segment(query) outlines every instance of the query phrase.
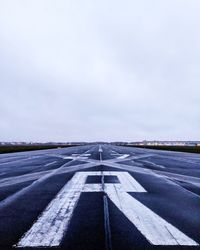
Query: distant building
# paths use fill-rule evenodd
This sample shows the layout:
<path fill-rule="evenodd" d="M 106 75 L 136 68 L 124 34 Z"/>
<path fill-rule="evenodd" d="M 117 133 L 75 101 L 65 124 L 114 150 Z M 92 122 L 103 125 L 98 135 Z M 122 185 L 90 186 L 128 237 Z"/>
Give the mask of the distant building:
<path fill-rule="evenodd" d="M 138 142 L 134 142 L 128 143 L 128 145 L 149 146 L 200 146 L 200 142 L 198 141 L 149 141 L 143 140 L 145 141 Z"/>

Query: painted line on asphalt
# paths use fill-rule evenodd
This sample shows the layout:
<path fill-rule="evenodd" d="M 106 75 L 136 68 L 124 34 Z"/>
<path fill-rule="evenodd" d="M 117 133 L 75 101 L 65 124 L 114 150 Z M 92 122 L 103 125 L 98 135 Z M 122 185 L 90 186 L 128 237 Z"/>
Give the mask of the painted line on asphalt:
<path fill-rule="evenodd" d="M 154 171 L 154 172 L 161 176 L 167 177 L 167 178 L 176 180 L 181 181 L 188 183 L 190 183 L 200 188 L 200 179 L 199 177 L 195 177 L 191 176 L 178 174 L 170 172 L 165 172 L 157 170 Z"/>
<path fill-rule="evenodd" d="M 0 209 L 1 209 L 7 206 L 13 202 L 14 202 L 20 197 L 28 192 L 33 188 L 42 182 L 55 175 L 64 172 L 68 173 L 69 172 L 78 171 L 78 170 L 87 168 L 92 167 L 97 165 L 93 163 L 81 164 L 73 166 L 69 166 L 71 163 L 75 161 L 76 160 L 72 160 L 72 161 L 66 163 L 57 168 L 51 171 L 47 171 L 47 174 L 43 175 L 40 179 L 40 177 L 38 178 L 29 185 L 27 187 L 23 188 L 12 195 L 9 196 L 5 199 L 1 201 L 0 202 Z M 88 152 L 90 149 L 85 152 L 83 153 L 88 153 Z M 66 169 L 64 168 L 67 167 Z"/>
<path fill-rule="evenodd" d="M 74 209 L 78 201 L 81 194 L 81 191 L 84 185 L 86 179 L 86 175 L 83 176 L 79 171 L 74 176 L 64 187 L 58 194 L 54 200 L 50 203 L 34 225 L 31 228 L 21 239 L 18 243 L 16 247 L 50 247 L 59 246 L 65 232 L 68 226 Z"/>
<path fill-rule="evenodd" d="M 5 200 L 0 201 L 0 209 L 5 207 L 9 205 L 13 202 L 14 202 L 20 197 L 28 192 L 30 192 L 32 188 L 44 181 L 50 177 L 57 174 L 74 172 L 75 171 L 82 170 L 94 167 L 97 165 L 92 163 L 88 163 L 86 164 L 81 164 L 65 168 L 62 167 L 67 164 L 62 165 L 59 169 L 55 169 L 60 171 L 54 171 L 56 170 L 50 171 L 46 171 L 46 173 L 42 175 L 44 176 L 34 177 L 34 176 L 28 180 L 34 180 L 31 184 L 25 187 L 13 194 L 4 199 Z M 5 183 L 4 187 L 5 186 L 14 184 L 12 183 Z M 18 181 L 17 183 L 19 183 L 27 181 L 27 179 L 23 180 L 25 181 Z M 15 183 L 16 184 L 16 181 Z"/>
<path fill-rule="evenodd" d="M 48 163 L 43 166 L 46 167 L 52 165 L 58 161 L 54 161 L 49 163 Z"/>
<path fill-rule="evenodd" d="M 128 191 L 138 191 L 145 192 L 144 188 L 126 172 L 101 172 L 94 171 L 90 172 L 76 172 L 72 179 L 68 182 L 58 194 L 50 203 L 42 214 L 27 233 L 23 236 L 16 246 L 19 247 L 52 247 L 59 246 L 65 232 L 70 222 L 74 208 L 75 208 L 81 194 L 81 192 L 98 192 L 100 187 L 100 191 L 104 191 L 103 190 L 102 184 L 87 184 L 85 190 L 84 188 L 87 176 L 103 175 L 117 175 L 124 188 Z M 87 186 L 89 188 L 87 191 Z"/>
<path fill-rule="evenodd" d="M 65 233 L 67 230 L 75 208 L 82 192 L 105 192 L 109 198 L 118 208 L 137 228 L 150 243 L 154 245 L 177 245 L 196 246 L 199 244 L 183 233 L 178 229 L 163 219 L 130 195 L 128 192 L 147 192 L 128 172 L 104 171 L 103 172 L 97 171 L 93 171 L 91 172 L 76 172 L 72 179 L 68 182 L 58 194 L 50 203 L 42 214 L 27 233 L 20 239 L 16 246 L 19 247 L 54 247 L 59 246 Z M 113 184 L 85 184 L 86 180 L 88 176 L 94 176 L 96 175 L 103 176 L 110 175 L 116 175 L 121 183 Z"/>
<path fill-rule="evenodd" d="M 99 160 L 102 161 L 102 156 L 103 150 L 100 144 L 99 148 L 98 153 L 99 151 Z"/>
<path fill-rule="evenodd" d="M 11 161 L 2 163 L 0 163 L 0 165 L 5 165 L 14 163 L 28 160 L 39 158 L 43 157 L 41 156 L 30 156 L 32 157 L 28 157 L 21 159 Z"/>
<path fill-rule="evenodd" d="M 68 159 L 71 160 L 84 160 L 88 159 L 88 157 L 92 154 L 88 154 L 82 153 L 84 154 L 78 154 L 66 155 L 68 156 L 64 155 L 55 154 L 47 155 L 49 156 L 59 158 L 66 160 Z"/>
<path fill-rule="evenodd" d="M 99 150 L 99 154 L 101 152 L 102 154 L 103 150 L 101 146 L 100 144 L 99 148 L 98 152 Z"/>
<path fill-rule="evenodd" d="M 48 174 L 53 173 L 51 172 L 56 170 L 55 169 L 53 170 L 49 170 L 41 171 L 33 173 L 26 174 L 18 176 L 14 176 L 1 179 L 0 182 L 0 188 L 3 187 L 17 184 L 22 183 L 33 180 L 35 180 L 39 179 Z M 60 169 L 59 170 L 59 174 L 64 173 L 68 173 L 70 172 L 79 170 L 89 168 L 94 166 L 98 166 L 96 164 L 92 163 L 89 162 L 89 163 L 75 165 Z M 65 164 L 60 167 L 64 167 L 67 165 Z M 0 203 L 1 205 L 1 201 Z"/>
<path fill-rule="evenodd" d="M 130 160 L 128 161 L 140 159 L 147 158 L 153 156 L 153 154 L 141 154 L 143 155 L 135 156 L 131 156 L 128 158 L 126 159 L 128 160 Z M 115 158 L 117 159 L 111 159 L 106 161 L 109 162 L 117 162 L 124 161 L 124 158 L 119 159 L 121 158 L 119 158 Z"/>
<path fill-rule="evenodd" d="M 151 244 L 156 245 L 171 245 L 169 246 L 176 245 L 195 246 L 199 245 L 196 242 L 183 233 L 178 229 L 166 221 L 140 202 L 134 198 L 129 194 L 120 189 L 115 183 L 114 186 L 110 186 L 106 185 L 106 192 L 111 201 L 116 205 L 119 209 L 137 228 L 145 237 Z"/>
<path fill-rule="evenodd" d="M 128 155 L 130 154 L 124 154 L 116 158 L 119 159 L 124 159 L 130 156 Z"/>
<path fill-rule="evenodd" d="M 165 169 L 166 167 L 162 165 L 159 165 L 153 162 L 145 160 L 141 160 L 141 162 L 146 163 L 152 166 L 153 167 L 155 167 L 159 169 Z"/>

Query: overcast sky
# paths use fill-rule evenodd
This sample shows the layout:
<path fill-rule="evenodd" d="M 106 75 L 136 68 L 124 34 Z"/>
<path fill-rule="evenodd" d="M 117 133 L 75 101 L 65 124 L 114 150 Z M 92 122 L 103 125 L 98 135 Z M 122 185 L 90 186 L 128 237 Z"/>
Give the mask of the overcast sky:
<path fill-rule="evenodd" d="M 121 141 L 150 140 L 154 139 L 165 140 L 200 140 L 200 0 L 126 0 L 122 1 L 116 0 L 69 0 L 0 0 L 0 141 Z"/>

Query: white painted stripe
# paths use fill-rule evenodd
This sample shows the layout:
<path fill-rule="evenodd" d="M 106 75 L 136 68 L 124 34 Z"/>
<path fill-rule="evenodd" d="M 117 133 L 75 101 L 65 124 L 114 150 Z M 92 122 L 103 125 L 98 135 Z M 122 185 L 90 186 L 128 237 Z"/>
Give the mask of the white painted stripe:
<path fill-rule="evenodd" d="M 90 156 L 92 154 L 83 154 L 85 153 L 81 154 L 75 153 L 77 154 L 72 154 L 70 155 L 74 157 L 85 156 Z"/>
<path fill-rule="evenodd" d="M 125 192 L 116 185 L 109 185 L 108 183 L 105 187 L 105 191 L 108 195 L 111 200 L 124 214 L 128 218 L 146 238 L 151 244 L 156 245 L 177 245 L 196 246 L 199 244 L 197 243 L 172 225 L 163 219 L 141 203 L 134 198 L 126 192 Z"/>
<path fill-rule="evenodd" d="M 17 247 L 38 247 L 59 246 L 60 243 L 67 228 L 71 218 L 74 209 L 80 196 L 84 183 L 85 183 L 86 175 L 84 175 L 79 172 L 77 172 L 74 176 L 64 187 L 58 194 L 54 200 L 50 203 L 42 214 L 36 222 L 31 228 L 21 239 L 17 245 Z"/>
<path fill-rule="evenodd" d="M 103 192 L 104 190 L 102 184 L 85 184 L 82 190 L 82 192 Z"/>
<path fill-rule="evenodd" d="M 51 162 L 47 164 L 43 165 L 46 166 L 44 167 L 52 165 L 58 161 L 54 161 L 52 162 Z"/>
<path fill-rule="evenodd" d="M 152 166 L 160 169 L 160 168 L 163 169 L 165 168 L 165 166 L 156 164 L 156 163 L 149 161 L 143 160 L 142 162 L 149 164 Z"/>
<path fill-rule="evenodd" d="M 100 171 L 98 171 L 95 171 L 91 172 L 80 172 L 83 174 L 91 176 L 102 176 L 100 175 L 107 176 L 117 176 L 119 180 L 120 183 L 115 184 L 115 185 L 116 185 L 122 189 L 126 192 L 146 192 L 146 191 L 131 175 L 127 172 L 106 171 L 98 172 Z M 93 192 L 94 189 L 95 190 L 101 190 L 99 191 L 94 191 L 95 192 L 99 192 L 103 190 L 102 184 L 85 184 L 83 189 L 82 192 Z M 111 185 L 113 186 L 114 184 L 110 184 L 104 184 L 104 186 L 109 185 L 107 186 Z"/>
<path fill-rule="evenodd" d="M 55 170 L 59 170 L 59 174 L 64 173 L 66 173 L 80 170 L 89 168 L 94 167 L 97 165 L 93 163 L 85 163 L 87 164 L 83 164 L 73 165 L 68 167 L 64 167 L 68 165 L 65 164 L 61 166 L 63 167 L 58 169 L 42 171 L 29 174 L 26 174 L 19 176 L 5 178 L 0 180 L 0 187 L 2 187 L 16 184 L 25 182 L 31 180 L 35 180 L 40 178 L 48 174 L 55 173 Z M 0 203 L 1 205 L 1 201 Z"/>
<path fill-rule="evenodd" d="M 139 159 L 146 158 L 154 156 L 154 154 L 143 154 L 145 155 L 141 154 L 143 155 L 132 156 L 131 159 L 135 160 Z"/>
<path fill-rule="evenodd" d="M 0 165 L 12 164 L 18 162 L 29 160 L 44 157 L 42 156 L 30 156 L 32 157 L 28 157 L 16 160 L 4 162 L 5 163 L 0 163 Z"/>
<path fill-rule="evenodd" d="M 132 161 L 130 160 L 135 160 L 139 159 L 146 158 L 153 156 L 153 154 L 141 154 L 143 155 L 131 156 L 129 154 L 129 156 L 128 160 Z M 119 158 L 119 157 L 115 159 L 111 159 L 104 161 L 107 162 L 117 162 L 115 163 L 122 161 L 124 161 L 124 158 Z"/>
<path fill-rule="evenodd" d="M 108 175 L 117 175 L 121 183 L 119 186 L 123 188 L 127 191 L 136 191 L 135 187 L 142 192 L 145 191 L 142 186 L 133 179 L 128 173 L 124 172 L 104 172 L 94 171 L 92 172 L 77 172 L 73 177 L 63 188 L 58 194 L 54 200 L 50 203 L 42 214 L 27 233 L 21 238 L 16 247 L 40 247 L 55 246 L 59 246 L 59 245 L 68 226 L 74 209 L 77 203 L 80 196 L 81 192 L 100 192 L 104 190 L 101 184 L 85 184 L 87 176 Z M 130 176 L 134 182 L 130 185 Z M 125 178 L 121 177 L 125 174 Z M 128 177 L 128 180 L 125 179 Z"/>
<path fill-rule="evenodd" d="M 47 154 L 47 156 L 59 158 L 64 159 L 69 159 L 78 158 L 76 157 L 70 156 L 55 154 Z"/>
<path fill-rule="evenodd" d="M 104 184 L 104 192 L 106 192 L 108 196 L 111 200 L 137 228 L 147 239 L 151 244 L 158 245 L 183 245 L 194 246 L 198 244 L 179 230 L 156 214 L 151 210 L 138 201 L 126 192 L 147 192 L 128 172 L 118 172 L 111 171 L 102 173 L 104 176 L 109 175 L 115 175 L 119 178 L 120 184 Z M 102 191 L 103 187 L 101 187 L 101 184 L 86 184 L 83 192 L 98 192 Z M 99 172 L 93 172 L 89 175 L 97 175 Z"/>
<path fill-rule="evenodd" d="M 99 146 L 99 151 L 100 161 L 102 161 L 102 153 L 103 151 L 101 146 Z"/>
<path fill-rule="evenodd" d="M 67 229 L 75 207 L 80 197 L 81 192 L 106 192 L 110 199 L 119 209 L 137 228 L 146 238 L 151 244 L 158 245 L 183 245 L 194 246 L 198 244 L 179 230 L 156 214 L 151 210 L 138 201 L 126 192 L 147 192 L 128 172 L 102 171 L 104 172 L 94 171 L 92 172 L 77 172 L 74 176 L 63 188 L 52 202 L 48 206 L 32 227 L 21 239 L 17 245 L 17 247 L 42 247 L 59 246 L 64 234 Z M 97 175 L 101 176 L 110 175 L 116 175 L 121 183 L 113 184 L 85 184 L 87 176 L 97 176 Z"/>
<path fill-rule="evenodd" d="M 128 155 L 130 154 L 124 154 L 116 158 L 119 159 L 124 159 L 130 156 Z"/>
<path fill-rule="evenodd" d="M 117 172 L 117 177 L 118 177 L 122 187 L 123 187 L 123 190 L 127 192 L 147 192 L 131 175 L 127 172 Z M 111 172 L 111 175 L 116 175 L 115 172 Z"/>
<path fill-rule="evenodd" d="M 103 150 L 101 146 L 100 145 L 99 148 L 99 152 L 101 152 L 102 154 Z"/>

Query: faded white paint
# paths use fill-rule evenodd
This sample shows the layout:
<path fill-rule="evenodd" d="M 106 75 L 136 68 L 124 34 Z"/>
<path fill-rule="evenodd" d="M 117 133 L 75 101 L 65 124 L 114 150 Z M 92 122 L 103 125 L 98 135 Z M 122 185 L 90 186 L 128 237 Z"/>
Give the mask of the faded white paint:
<path fill-rule="evenodd" d="M 51 162 L 47 164 L 44 165 L 44 167 L 46 167 L 54 164 L 58 161 L 55 161 Z"/>
<path fill-rule="evenodd" d="M 101 144 L 99 147 L 99 151 L 98 149 L 99 153 L 101 153 L 103 152 L 102 146 L 101 148 Z"/>
<path fill-rule="evenodd" d="M 77 172 L 73 177 L 63 188 L 49 205 L 27 233 L 20 240 L 17 245 L 17 247 L 44 247 L 59 246 L 64 234 L 67 229 L 74 210 L 82 192 L 100 192 L 104 191 L 110 199 L 118 208 L 137 228 L 146 238 L 151 244 L 158 245 L 199 245 L 195 241 L 190 238 L 156 214 L 148 208 L 131 196 L 128 192 L 147 192 L 128 172 L 122 172 L 108 171 L 98 172 L 94 171 L 92 172 Z M 86 184 L 87 177 L 93 175 L 91 176 L 112 175 L 116 175 L 121 183 L 112 184 L 112 183 L 101 185 L 103 184 Z"/>
<path fill-rule="evenodd" d="M 156 245 L 184 245 L 189 246 L 198 245 L 196 242 L 187 236 L 179 230 L 169 223 L 156 214 L 151 210 L 115 184 L 113 185 L 106 185 L 105 191 L 110 199 L 129 220 L 129 221 L 133 223 L 137 228 L 146 238 L 151 244 Z"/>
<path fill-rule="evenodd" d="M 55 157 L 63 159 L 78 160 L 83 160 L 88 159 L 88 157 L 92 154 L 86 153 L 82 153 L 84 154 L 74 154 L 66 156 L 67 155 L 53 154 L 48 154 L 48 156 Z"/>

